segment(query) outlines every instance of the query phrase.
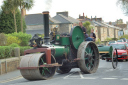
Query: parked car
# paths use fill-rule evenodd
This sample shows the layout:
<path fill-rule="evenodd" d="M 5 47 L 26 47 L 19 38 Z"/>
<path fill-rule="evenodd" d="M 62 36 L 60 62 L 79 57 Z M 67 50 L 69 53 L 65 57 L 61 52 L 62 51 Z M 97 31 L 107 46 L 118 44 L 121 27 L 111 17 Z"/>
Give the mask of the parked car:
<path fill-rule="evenodd" d="M 118 42 L 124 42 L 124 40 L 122 39 L 118 40 L 116 41 Z"/>
<path fill-rule="evenodd" d="M 119 38 L 122 39 L 125 43 L 127 41 L 126 38 Z"/>
<path fill-rule="evenodd" d="M 116 41 L 109 41 L 108 46 L 112 43 L 116 43 Z"/>
<path fill-rule="evenodd" d="M 118 56 L 118 60 L 128 60 L 128 52 L 127 45 L 128 47 L 127 43 L 113 43 L 109 45 L 112 46 L 117 49 Z M 116 51 L 113 53 L 116 54 Z"/>

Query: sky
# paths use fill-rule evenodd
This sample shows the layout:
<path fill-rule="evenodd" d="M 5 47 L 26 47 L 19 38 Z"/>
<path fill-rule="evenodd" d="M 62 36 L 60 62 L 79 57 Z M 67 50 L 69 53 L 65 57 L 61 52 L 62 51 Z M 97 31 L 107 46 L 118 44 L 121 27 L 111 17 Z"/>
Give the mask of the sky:
<path fill-rule="evenodd" d="M 78 18 L 80 13 L 82 16 L 84 12 L 85 17 L 87 14 L 87 17 L 91 18 L 91 16 L 94 17 L 96 16 L 97 18 L 102 17 L 102 19 L 106 22 L 112 21 L 113 22 L 117 20 L 118 19 L 123 19 L 123 20 L 125 24 L 127 20 L 128 22 L 128 16 L 125 16 L 125 15 L 119 6 L 116 4 L 117 0 L 34 0 L 34 7 L 33 5 L 32 9 L 26 11 L 27 14 L 29 14 L 42 13 L 44 11 L 48 11 L 50 12 L 50 16 L 53 17 L 56 15 L 56 12 L 68 11 L 69 12 L 69 16 L 73 17 L 74 18 Z M 0 6 L 2 5 L 2 1 L 4 0 L 0 0 Z"/>

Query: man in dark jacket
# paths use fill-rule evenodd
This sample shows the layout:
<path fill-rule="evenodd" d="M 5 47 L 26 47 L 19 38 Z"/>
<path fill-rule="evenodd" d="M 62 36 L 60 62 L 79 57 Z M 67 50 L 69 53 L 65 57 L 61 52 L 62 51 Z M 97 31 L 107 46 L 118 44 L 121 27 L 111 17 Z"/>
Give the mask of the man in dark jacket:
<path fill-rule="evenodd" d="M 96 36 L 94 32 L 94 29 L 91 29 L 91 32 L 90 37 L 93 39 L 94 43 L 96 39 Z"/>
<path fill-rule="evenodd" d="M 89 37 L 87 33 L 86 32 L 86 28 L 84 27 L 82 22 L 79 22 L 79 25 L 82 29 L 85 36 L 85 40 L 88 41 L 93 41 L 93 39 Z"/>

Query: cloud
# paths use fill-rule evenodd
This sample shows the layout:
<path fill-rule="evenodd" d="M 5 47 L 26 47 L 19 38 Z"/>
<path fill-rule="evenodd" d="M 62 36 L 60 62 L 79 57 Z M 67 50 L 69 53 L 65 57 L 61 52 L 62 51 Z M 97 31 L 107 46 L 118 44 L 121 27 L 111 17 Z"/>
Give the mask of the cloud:
<path fill-rule="evenodd" d="M 46 3 L 45 10 L 48 11 L 51 9 L 52 5 L 52 0 L 45 0 L 45 5 Z"/>

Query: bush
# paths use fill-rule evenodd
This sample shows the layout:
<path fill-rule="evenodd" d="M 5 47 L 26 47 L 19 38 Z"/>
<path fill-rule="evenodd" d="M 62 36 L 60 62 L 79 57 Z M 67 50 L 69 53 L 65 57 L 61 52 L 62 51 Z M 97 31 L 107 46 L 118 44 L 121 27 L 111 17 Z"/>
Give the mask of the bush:
<path fill-rule="evenodd" d="M 6 45 L 11 45 L 9 44 L 15 43 L 19 45 L 20 45 L 21 41 L 18 37 L 10 35 L 9 33 L 7 36 L 7 40 Z"/>
<path fill-rule="evenodd" d="M 4 58 L 11 57 L 12 49 L 10 46 L 0 46 L 0 58 Z"/>
<path fill-rule="evenodd" d="M 24 55 L 24 51 L 32 48 L 33 47 L 26 46 L 24 47 L 20 47 L 20 56 Z"/>
<path fill-rule="evenodd" d="M 16 43 L 12 43 L 12 44 L 8 46 L 12 47 L 18 47 L 20 46 Z"/>
<path fill-rule="evenodd" d="M 21 40 L 21 43 L 18 45 L 23 46 L 28 46 L 29 42 L 30 38 L 31 40 L 31 35 L 29 34 L 24 33 L 20 32 L 18 33 L 13 33 L 10 35 L 17 37 L 19 37 L 17 38 Z"/>
<path fill-rule="evenodd" d="M 16 44 L 15 43 L 15 47 L 14 44 L 10 46 L 0 46 L 0 59 L 11 57 L 15 57 L 14 52 Z M 24 55 L 24 51 L 28 49 L 31 49 L 33 47 L 25 46 L 23 47 L 19 47 L 20 49 L 20 54 L 21 56 Z M 11 48 L 11 46 L 12 46 L 12 47 Z M 14 47 L 13 48 L 13 46 L 14 46 Z"/>
<path fill-rule="evenodd" d="M 4 33 L 0 33 L 0 46 L 4 46 L 6 43 L 6 37 Z"/>
<path fill-rule="evenodd" d="M 105 41 L 111 41 L 113 39 L 111 38 L 106 38 Z"/>
<path fill-rule="evenodd" d="M 96 40 L 96 44 L 101 44 L 101 40 L 99 38 Z"/>
<path fill-rule="evenodd" d="M 128 39 L 128 35 L 124 35 L 119 38 L 124 38 Z"/>

